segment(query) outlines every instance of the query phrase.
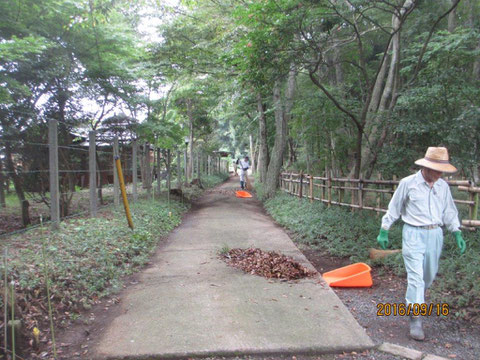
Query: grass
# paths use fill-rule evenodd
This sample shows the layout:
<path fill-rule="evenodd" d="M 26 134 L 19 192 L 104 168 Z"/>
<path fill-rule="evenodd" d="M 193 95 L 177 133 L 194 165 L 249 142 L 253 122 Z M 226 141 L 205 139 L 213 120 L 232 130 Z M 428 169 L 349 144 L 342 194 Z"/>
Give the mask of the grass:
<path fill-rule="evenodd" d="M 284 193 L 278 193 L 275 197 L 266 201 L 264 205 L 268 213 L 280 224 L 293 231 L 295 241 L 306 244 L 337 257 L 348 258 L 353 262 L 366 262 L 380 270 L 389 270 L 400 276 L 405 276 L 405 271 L 401 254 L 396 254 L 385 259 L 373 261 L 369 259 L 369 248 L 373 247 L 378 248 L 376 240 L 382 219 L 376 216 L 374 212 L 366 211 L 351 212 L 349 209 L 336 206 L 329 208 L 317 201 L 311 203 L 307 200 L 294 197 Z M 430 292 L 430 301 L 437 303 L 449 303 L 455 315 L 464 318 L 480 321 L 480 285 L 479 281 L 480 267 L 480 232 L 464 232 L 464 237 L 467 243 L 467 252 L 460 256 L 456 243 L 452 234 L 446 232 L 444 238 L 444 246 L 438 275 Z M 399 220 L 389 232 L 390 248 L 401 248 L 401 225 Z"/>

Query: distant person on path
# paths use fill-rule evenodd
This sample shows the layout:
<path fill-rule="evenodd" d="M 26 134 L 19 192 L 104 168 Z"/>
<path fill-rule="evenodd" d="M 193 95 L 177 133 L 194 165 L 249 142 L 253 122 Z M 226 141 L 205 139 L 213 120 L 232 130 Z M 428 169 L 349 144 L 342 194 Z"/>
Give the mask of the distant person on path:
<path fill-rule="evenodd" d="M 240 159 L 239 162 L 238 166 L 240 167 L 240 183 L 241 189 L 245 189 L 248 175 L 247 173 L 249 168 L 250 168 L 249 157 L 245 155 L 244 159 Z"/>
<path fill-rule="evenodd" d="M 388 244 L 388 233 L 390 228 L 397 219 L 401 217 L 404 223 L 402 235 L 402 253 L 407 274 L 406 306 L 407 314 L 411 315 L 410 320 L 410 337 L 421 342 L 425 338 L 421 316 L 412 316 L 413 309 L 425 303 L 425 291 L 432 283 L 436 276 L 443 243 L 443 232 L 441 226 L 445 225 L 447 229 L 453 233 L 462 255 L 467 247 L 459 229 L 460 225 L 456 208 L 447 182 L 440 178 L 443 173 L 453 173 L 458 170 L 449 163 L 448 150 L 444 147 L 429 147 L 424 158 L 417 160 L 415 164 L 421 166 L 421 170 L 414 174 L 402 179 L 389 204 L 387 213 L 383 216 L 380 232 L 376 240 L 384 250 Z"/>

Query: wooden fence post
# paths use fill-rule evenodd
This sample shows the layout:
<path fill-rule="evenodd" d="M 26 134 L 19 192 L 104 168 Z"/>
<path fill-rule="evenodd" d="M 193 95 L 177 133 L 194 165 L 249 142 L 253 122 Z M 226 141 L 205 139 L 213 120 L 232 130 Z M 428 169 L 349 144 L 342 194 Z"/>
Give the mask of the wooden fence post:
<path fill-rule="evenodd" d="M 314 195 L 313 194 L 313 175 L 310 175 L 309 178 L 309 192 L 310 202 L 313 202 Z"/>
<path fill-rule="evenodd" d="M 344 184 L 339 186 L 343 187 L 338 190 L 340 190 L 339 193 L 339 203 L 342 204 L 344 200 L 344 195 L 345 191 L 344 187 L 348 186 L 347 185 L 347 182 L 342 183 Z"/>
<path fill-rule="evenodd" d="M 291 194 L 292 192 L 292 188 L 293 184 L 292 186 L 293 182 L 292 184 L 293 176 L 291 171 L 290 174 L 290 182 L 288 184 L 288 193 Z"/>
<path fill-rule="evenodd" d="M 97 217 L 97 205 L 96 182 L 96 131 L 90 131 L 89 134 L 89 183 L 90 205 L 90 213 L 91 217 Z"/>
<path fill-rule="evenodd" d="M 303 196 L 303 171 L 300 171 L 299 182 L 300 180 L 299 187 L 299 198 L 301 199 Z"/>
<path fill-rule="evenodd" d="M 58 153 L 58 124 L 57 120 L 51 119 L 49 121 L 49 167 L 50 199 L 50 212 L 52 224 L 52 229 L 56 230 L 59 228 L 60 218 L 59 185 Z"/>
<path fill-rule="evenodd" d="M 478 220 L 478 215 L 479 197 L 479 193 L 475 193 L 474 198 L 474 204 L 471 219 L 474 220 Z"/>
<path fill-rule="evenodd" d="M 363 180 L 360 176 L 358 186 L 358 201 L 359 209 L 363 209 Z"/>
<path fill-rule="evenodd" d="M 376 213 L 376 217 L 379 217 L 380 213 L 379 209 L 381 208 L 381 199 L 382 193 L 377 192 L 376 195 L 376 206 L 377 210 Z M 377 175 L 377 180 L 382 180 L 382 176 L 380 172 L 378 172 Z M 375 188 L 380 189 L 381 185 L 380 184 Z"/>
<path fill-rule="evenodd" d="M 118 206 L 120 203 L 120 197 L 119 180 L 117 170 L 117 165 L 115 159 L 116 156 L 119 156 L 119 140 L 117 136 L 114 137 L 113 150 L 113 166 L 114 188 L 114 206 Z"/>
<path fill-rule="evenodd" d="M 331 207 L 332 197 L 332 181 L 330 172 L 328 172 L 327 182 L 328 186 L 328 205 L 329 209 Z"/>

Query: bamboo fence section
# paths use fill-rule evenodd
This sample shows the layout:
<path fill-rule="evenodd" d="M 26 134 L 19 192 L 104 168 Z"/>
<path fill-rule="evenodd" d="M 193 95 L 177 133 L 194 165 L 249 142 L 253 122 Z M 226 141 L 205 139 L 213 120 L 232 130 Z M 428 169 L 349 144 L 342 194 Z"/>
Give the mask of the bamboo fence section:
<path fill-rule="evenodd" d="M 363 179 L 337 178 L 329 176 L 315 176 L 302 173 L 284 172 L 280 174 L 280 186 L 283 191 L 294 196 L 301 198 L 308 198 L 310 202 L 316 201 L 320 201 L 324 203 L 329 207 L 335 205 L 349 207 L 352 211 L 359 210 L 366 210 L 375 211 L 378 216 L 383 213 L 387 212 L 388 204 L 393 194 L 399 183 L 395 176 L 393 180 L 384 180 L 379 173 L 376 180 L 368 179 Z M 452 187 L 457 187 L 458 191 L 468 192 L 468 200 L 460 199 L 454 199 L 454 203 L 468 207 L 469 219 L 462 220 L 462 228 L 473 230 L 480 226 L 480 221 L 478 218 L 478 214 L 480 187 L 475 187 L 472 181 L 468 180 L 448 180 L 447 183 Z"/>

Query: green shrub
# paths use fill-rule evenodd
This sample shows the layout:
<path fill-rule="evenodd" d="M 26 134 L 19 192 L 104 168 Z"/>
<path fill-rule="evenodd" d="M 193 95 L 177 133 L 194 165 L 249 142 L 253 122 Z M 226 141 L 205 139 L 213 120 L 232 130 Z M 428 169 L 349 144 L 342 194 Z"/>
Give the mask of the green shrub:
<path fill-rule="evenodd" d="M 111 212 L 106 212 L 96 218 L 72 219 L 61 223 L 61 229 L 53 233 L 46 229 L 35 229 L 17 237 L 16 241 L 27 241 L 27 245 L 14 252 L 10 251 L 11 256 L 8 265 L 10 279 L 16 279 L 16 292 L 23 294 L 25 301 L 45 301 L 45 283 L 43 273 L 42 244 L 45 243 L 48 270 L 51 281 L 51 294 L 56 308 L 67 309 L 73 313 L 90 304 L 100 297 L 115 292 L 121 288 L 121 277 L 131 273 L 147 262 L 160 238 L 166 235 L 181 222 L 181 217 L 188 207 L 173 201 L 169 205 L 158 201 L 144 200 L 131 206 L 133 221 L 135 228 L 134 232 L 128 228 L 123 209 L 119 207 Z M 1 269 L 3 274 L 3 263 Z"/>

